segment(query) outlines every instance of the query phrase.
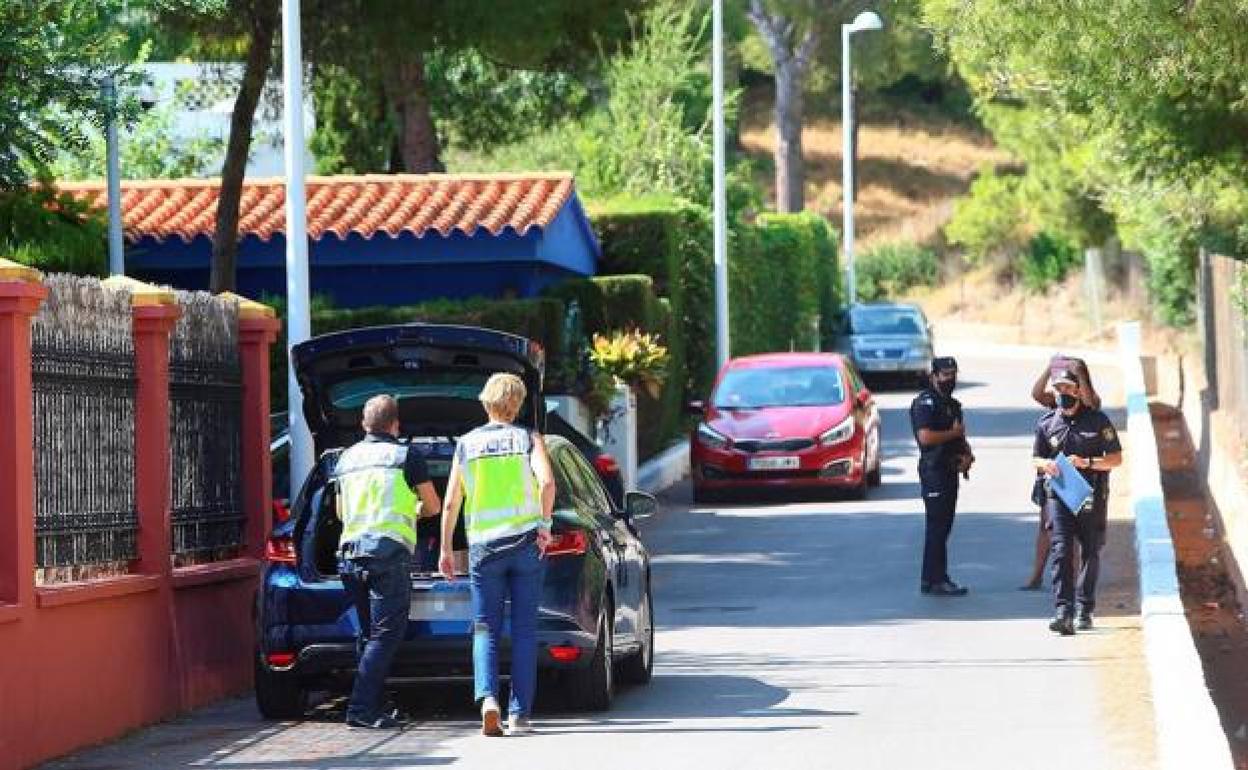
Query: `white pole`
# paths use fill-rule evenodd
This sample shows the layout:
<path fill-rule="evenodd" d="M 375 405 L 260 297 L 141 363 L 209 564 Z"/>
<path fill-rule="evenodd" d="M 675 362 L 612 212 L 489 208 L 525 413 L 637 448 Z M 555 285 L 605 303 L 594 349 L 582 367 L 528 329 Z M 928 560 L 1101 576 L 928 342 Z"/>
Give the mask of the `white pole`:
<path fill-rule="evenodd" d="M 304 174 L 305 145 L 303 123 L 302 68 L 300 19 L 300 0 L 283 0 L 284 151 L 286 178 L 286 235 L 287 319 L 287 346 L 289 355 L 292 346 L 310 338 L 309 288 L 306 224 L 306 198 Z M 290 441 L 290 501 L 294 501 L 315 460 L 311 437 L 303 411 L 303 401 L 291 359 L 288 365 L 288 398 Z"/>
<path fill-rule="evenodd" d="M 723 91 L 723 21 L 722 0 L 713 0 L 713 11 L 713 212 L 717 362 L 720 367 L 730 358 L 728 272 L 726 242 L 725 141 Z"/>
<path fill-rule="evenodd" d="M 108 113 L 108 119 L 106 129 L 106 164 L 108 207 L 108 239 L 109 271 L 110 275 L 124 275 L 124 252 L 122 228 L 119 154 L 116 112 L 117 100 L 115 82 L 112 76 L 107 76 L 102 82 L 102 93 Z"/>
<path fill-rule="evenodd" d="M 843 24 L 841 28 L 842 34 L 842 118 L 843 152 L 842 156 L 843 220 L 842 245 L 846 265 L 847 287 L 847 301 L 850 305 L 856 301 L 856 280 L 854 260 L 854 195 L 854 175 L 852 147 L 853 108 L 851 94 L 851 74 L 850 55 L 851 25 Z"/>

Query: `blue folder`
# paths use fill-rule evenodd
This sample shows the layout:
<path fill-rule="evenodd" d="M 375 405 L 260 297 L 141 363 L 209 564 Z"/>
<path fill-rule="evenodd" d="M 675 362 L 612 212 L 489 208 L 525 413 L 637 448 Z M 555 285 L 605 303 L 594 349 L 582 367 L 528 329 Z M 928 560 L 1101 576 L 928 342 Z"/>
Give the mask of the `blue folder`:
<path fill-rule="evenodd" d="M 1074 513 L 1078 513 L 1089 498 L 1092 492 L 1092 487 L 1064 453 L 1059 453 L 1054 459 L 1060 471 L 1058 475 L 1049 479 L 1050 488 L 1063 503 Z"/>

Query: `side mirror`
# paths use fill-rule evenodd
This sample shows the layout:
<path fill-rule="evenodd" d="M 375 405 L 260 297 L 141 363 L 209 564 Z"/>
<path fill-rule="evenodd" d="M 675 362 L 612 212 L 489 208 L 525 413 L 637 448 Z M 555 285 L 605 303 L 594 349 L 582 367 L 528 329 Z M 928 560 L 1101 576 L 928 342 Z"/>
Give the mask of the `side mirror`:
<path fill-rule="evenodd" d="M 624 516 L 631 521 L 635 521 L 647 518 L 658 512 L 659 505 L 657 499 L 648 493 L 636 491 L 630 491 L 625 494 L 624 505 Z"/>
<path fill-rule="evenodd" d="M 872 395 L 869 390 L 864 389 L 857 394 L 857 401 L 860 406 L 866 406 L 872 398 Z"/>
<path fill-rule="evenodd" d="M 689 401 L 686 407 L 686 413 L 691 415 L 702 416 L 705 412 L 706 406 L 704 401 L 699 400 Z"/>

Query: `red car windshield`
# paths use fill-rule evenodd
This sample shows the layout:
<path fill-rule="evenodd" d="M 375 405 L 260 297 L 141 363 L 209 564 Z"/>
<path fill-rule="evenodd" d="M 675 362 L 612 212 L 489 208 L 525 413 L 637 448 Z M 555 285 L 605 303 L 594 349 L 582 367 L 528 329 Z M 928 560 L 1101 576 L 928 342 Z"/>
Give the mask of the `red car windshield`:
<path fill-rule="evenodd" d="M 716 391 L 713 402 L 716 409 L 752 409 L 770 407 L 831 406 L 841 404 L 845 399 L 845 389 L 840 371 L 832 366 L 804 366 L 776 368 L 745 368 L 728 370 Z"/>

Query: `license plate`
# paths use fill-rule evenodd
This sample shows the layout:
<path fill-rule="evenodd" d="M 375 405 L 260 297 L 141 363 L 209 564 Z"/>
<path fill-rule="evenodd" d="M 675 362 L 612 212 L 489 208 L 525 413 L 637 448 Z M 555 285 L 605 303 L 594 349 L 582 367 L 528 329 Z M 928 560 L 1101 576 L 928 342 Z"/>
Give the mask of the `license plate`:
<path fill-rule="evenodd" d="M 756 471 L 779 470 L 791 470 L 798 469 L 800 465 L 800 458 L 793 456 L 783 456 L 779 457 L 769 457 L 751 458 L 748 462 L 748 469 Z"/>
<path fill-rule="evenodd" d="M 890 360 L 877 360 L 865 362 L 863 368 L 878 371 L 894 371 L 900 368 L 901 362 Z"/>
<path fill-rule="evenodd" d="M 413 594 L 410 605 L 409 619 L 416 620 L 464 621 L 472 619 L 471 598 L 469 594 L 434 592 Z"/>

